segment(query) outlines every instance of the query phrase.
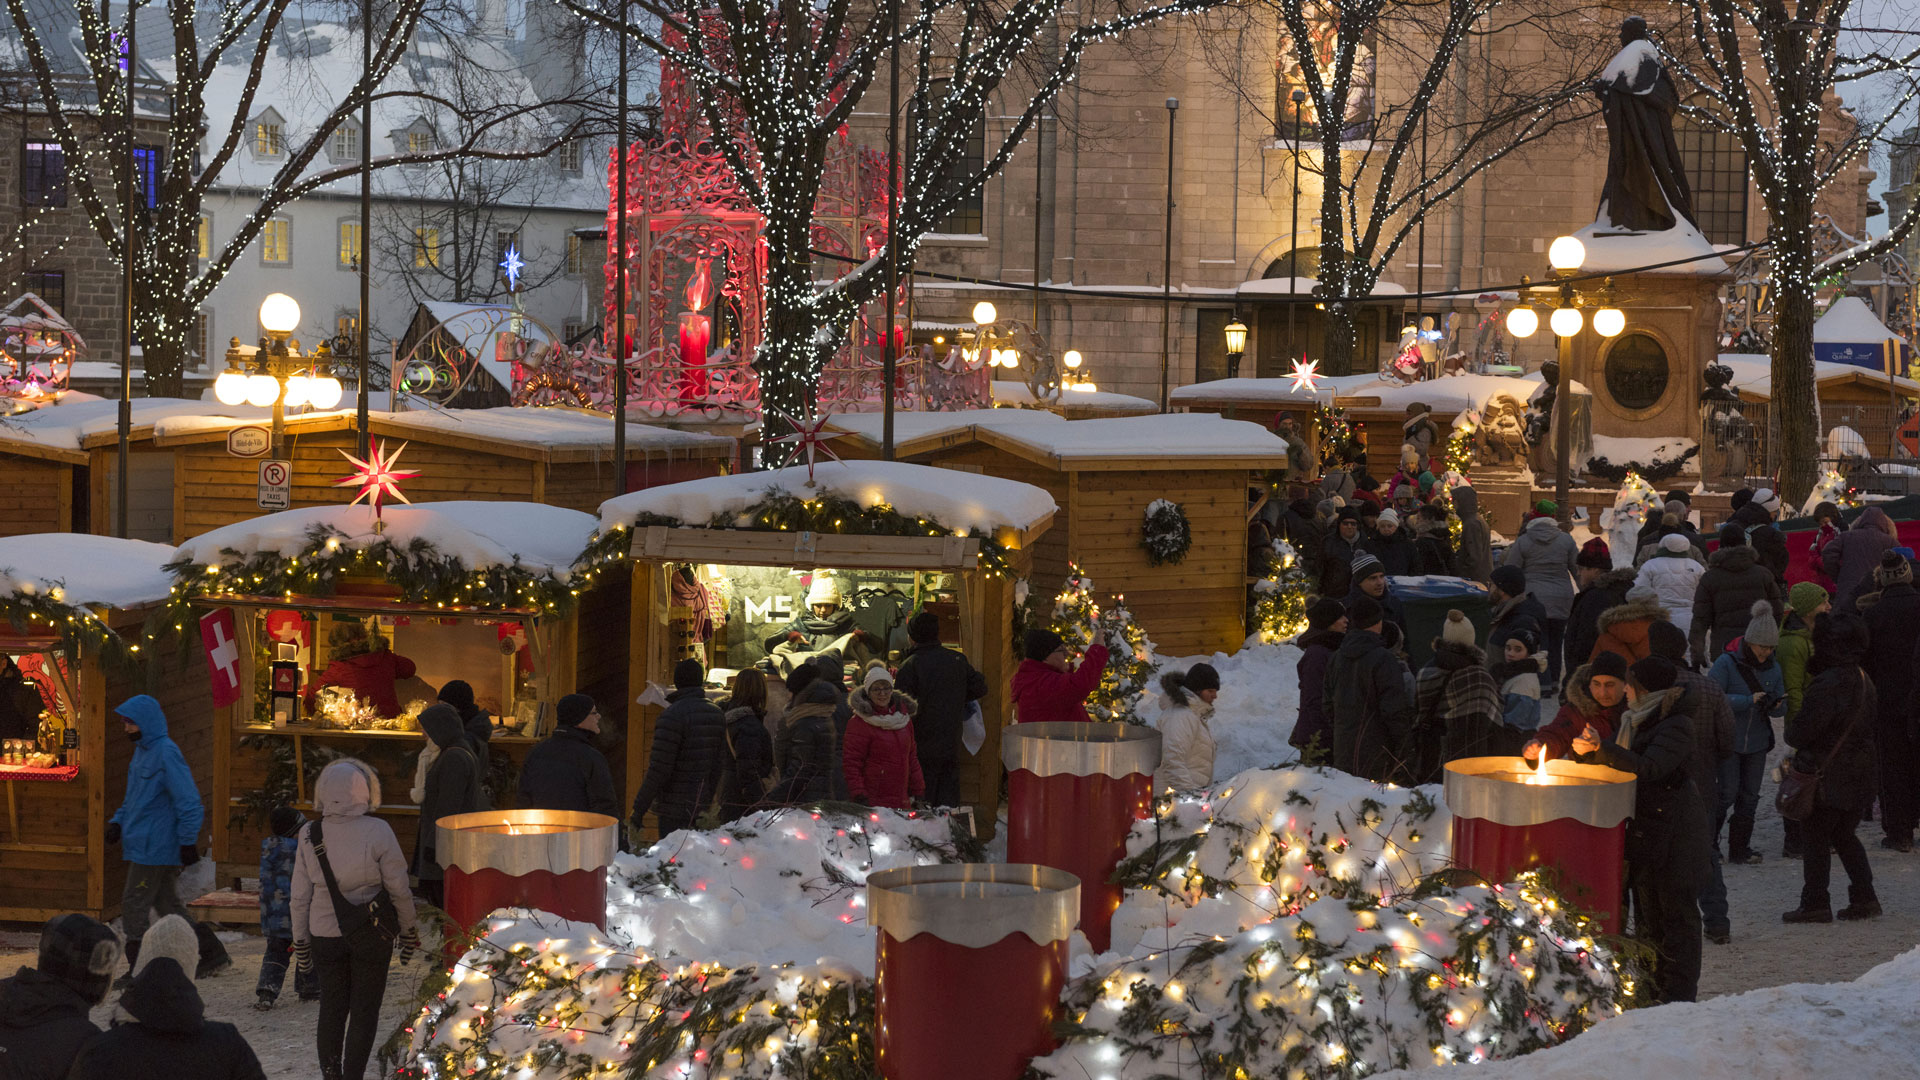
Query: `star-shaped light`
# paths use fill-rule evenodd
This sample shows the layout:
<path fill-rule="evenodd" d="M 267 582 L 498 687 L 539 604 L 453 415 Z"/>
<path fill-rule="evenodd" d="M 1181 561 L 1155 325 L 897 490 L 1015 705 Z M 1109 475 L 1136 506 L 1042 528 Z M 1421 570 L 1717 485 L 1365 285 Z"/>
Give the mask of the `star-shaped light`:
<path fill-rule="evenodd" d="M 814 487 L 814 470 L 817 454 L 823 453 L 837 462 L 841 459 L 826 445 L 827 440 L 846 436 L 845 432 L 829 432 L 824 430 L 830 419 L 830 415 L 822 414 L 810 423 L 805 424 L 784 413 L 773 410 L 791 429 L 791 433 L 769 440 L 776 443 L 794 443 L 793 448 L 781 466 L 790 466 L 803 451 L 806 456 L 808 471 L 807 487 Z"/>
<path fill-rule="evenodd" d="M 1292 362 L 1292 371 L 1289 376 L 1295 381 L 1290 393 L 1296 393 L 1304 387 L 1310 394 L 1317 389 L 1316 380 L 1323 378 L 1317 371 L 1319 361 L 1305 362 L 1303 356 L 1302 360 Z"/>
<path fill-rule="evenodd" d="M 417 471 L 404 471 L 395 469 L 398 457 L 407 444 L 403 442 L 390 452 L 385 452 L 380 440 L 372 440 L 370 455 L 363 460 L 344 451 L 340 451 L 354 467 L 356 471 L 336 481 L 336 486 L 346 487 L 358 485 L 361 489 L 349 505 L 357 504 L 364 498 L 373 510 L 377 521 L 381 520 L 381 504 L 383 500 L 396 499 L 404 503 L 411 503 L 400 489 L 399 482 L 422 475 Z"/>
<path fill-rule="evenodd" d="M 519 282 L 526 265 L 516 244 L 510 243 L 505 250 L 504 256 L 498 264 L 502 270 L 510 291 L 518 291 Z"/>

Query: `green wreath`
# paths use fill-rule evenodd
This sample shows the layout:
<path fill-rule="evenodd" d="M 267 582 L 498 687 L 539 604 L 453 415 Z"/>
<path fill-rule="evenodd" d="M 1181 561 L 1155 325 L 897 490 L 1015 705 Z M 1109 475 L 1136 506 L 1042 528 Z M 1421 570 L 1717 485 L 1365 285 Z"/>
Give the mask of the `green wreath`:
<path fill-rule="evenodd" d="M 1152 566 L 1182 562 L 1192 546 L 1192 535 L 1189 521 L 1181 505 L 1166 499 L 1156 499 L 1146 508 L 1141 533 L 1141 546 L 1146 552 Z"/>

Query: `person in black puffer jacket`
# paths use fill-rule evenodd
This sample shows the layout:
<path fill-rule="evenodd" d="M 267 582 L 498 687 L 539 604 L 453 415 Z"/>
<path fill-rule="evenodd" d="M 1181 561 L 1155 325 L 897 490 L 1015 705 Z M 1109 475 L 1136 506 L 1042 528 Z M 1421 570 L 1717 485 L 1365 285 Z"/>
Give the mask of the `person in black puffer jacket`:
<path fill-rule="evenodd" d="M 86 915 L 74 913 L 54 917 L 43 927 L 36 966 L 21 968 L 15 975 L 0 981 L 0 1074 L 11 1080 L 64 1080 L 81 1047 L 101 1033 L 88 1014 L 105 999 L 122 949 L 114 930 Z"/>
<path fill-rule="evenodd" d="M 1389 509 L 1382 511 L 1375 524 L 1374 532 L 1362 541 L 1360 548 L 1379 559 L 1388 576 L 1409 576 L 1416 573 L 1417 554 L 1412 540 L 1397 511 Z"/>
<path fill-rule="evenodd" d="M 834 777 L 841 775 L 840 733 L 833 720 L 840 703 L 832 685 L 817 678 L 804 687 L 788 706 L 783 724 L 775 740 L 775 753 L 780 765 L 781 780 L 773 801 L 789 805 L 817 802 L 835 797 Z"/>
<path fill-rule="evenodd" d="M 82 1048 L 68 1075 L 68 1080 L 246 1080 L 264 1080 L 264 1072 L 252 1048 L 233 1024 L 209 1020 L 191 972 L 197 963 L 198 945 L 194 929 L 179 915 L 168 915 L 148 929 L 131 983 L 116 1003 L 114 1025 Z"/>
<path fill-rule="evenodd" d="M 1596 744 L 1580 736 L 1571 745 L 1582 761 L 1605 765 L 1636 776 L 1635 808 L 1626 841 L 1627 879 L 1635 913 L 1636 932 L 1656 950 L 1655 995 L 1659 1002 L 1696 1000 L 1703 944 L 1699 896 L 1711 874 L 1711 835 L 1707 809 L 1690 776 L 1696 748 L 1686 691 L 1676 685 L 1677 672 L 1672 662 L 1651 655 L 1629 667 L 1626 709 L 1612 738 Z"/>
<path fill-rule="evenodd" d="M 1887 551 L 1873 574 L 1880 591 L 1861 595 L 1856 602 L 1871 639 L 1863 665 L 1876 690 L 1878 704 L 1873 731 L 1877 763 L 1883 847 L 1904 852 L 1912 851 L 1916 826 L 1920 821 L 1919 749 L 1910 734 L 1912 696 L 1914 689 L 1914 627 L 1920 627 L 1920 593 L 1913 584 L 1913 570 L 1901 548 Z"/>
<path fill-rule="evenodd" d="M 1781 589 L 1785 588 L 1785 576 L 1790 557 L 1784 537 L 1774 522 L 1781 505 L 1780 497 L 1771 489 L 1763 488 L 1756 492 L 1752 498 L 1734 510 L 1729 520 L 1740 527 L 1745 535 L 1747 544 L 1754 549 L 1758 562 L 1770 572 Z"/>
<path fill-rule="evenodd" d="M 674 669 L 675 690 L 668 695 L 669 705 L 655 722 L 647 771 L 633 802 L 631 822 L 636 833 L 643 828 L 644 817 L 650 810 L 656 813 L 660 836 L 692 827 L 716 800 L 727 759 L 725 716 L 721 709 L 705 697 L 703 668 L 697 659 L 682 659 Z"/>
<path fill-rule="evenodd" d="M 1693 658 L 1710 663 L 1735 638 L 1744 633 L 1755 600 L 1767 600 L 1777 616 L 1783 609 L 1783 591 L 1768 568 L 1762 565 L 1755 550 L 1746 544 L 1744 530 L 1730 522 L 1719 529 L 1719 548 L 1708 557 L 1708 567 L 1696 586 L 1689 636 Z"/>
<path fill-rule="evenodd" d="M 1636 575 L 1632 568 L 1612 569 L 1610 552 L 1604 541 L 1596 537 L 1590 540 L 1581 548 L 1576 560 L 1577 566 L 1578 591 L 1573 599 L 1563 640 L 1565 669 L 1570 676 L 1573 669 L 1588 662 L 1600 635 L 1599 624 L 1601 613 L 1625 603 L 1627 591 L 1634 587 Z"/>
<path fill-rule="evenodd" d="M 726 821 L 733 821 L 755 810 L 764 800 L 766 784 L 774 769 L 773 744 L 765 723 L 767 708 L 767 685 L 764 675 L 756 669 L 746 669 L 736 676 L 732 695 L 724 711 L 729 754 L 721 789 L 721 818 Z"/>
<path fill-rule="evenodd" d="M 1820 773 L 1813 812 L 1802 824 L 1803 888 L 1799 907 L 1782 915 L 1787 923 L 1827 923 L 1835 917 L 1829 894 L 1830 856 L 1836 852 L 1849 877 L 1849 904 L 1836 914 L 1845 921 L 1881 915 L 1870 864 L 1855 831 L 1875 794 L 1876 763 L 1872 726 L 1877 710 L 1876 688 L 1861 666 L 1869 651 L 1869 631 L 1859 615 L 1831 613 L 1817 617 L 1812 628 L 1813 653 L 1809 669 L 1815 672 L 1800 709 L 1786 727 L 1786 741 L 1794 749 L 1793 764 L 1802 770 Z"/>
<path fill-rule="evenodd" d="M 1413 737 L 1414 707 L 1408 693 L 1406 668 L 1381 637 L 1384 613 L 1379 603 L 1363 594 L 1348 605 L 1349 628 L 1327 671 L 1322 697 L 1323 708 L 1332 726 L 1333 766 L 1352 775 L 1380 782 L 1406 782 L 1415 767 Z"/>
<path fill-rule="evenodd" d="M 919 702 L 913 723 L 917 751 L 925 784 L 925 800 L 936 806 L 960 805 L 959 763 L 964 751 L 961 738 L 970 703 L 985 697 L 989 688 L 985 678 L 964 655 L 939 643 L 939 619 L 934 613 L 922 611 L 909 621 L 908 634 L 914 645 L 898 668 L 894 688 Z"/>
<path fill-rule="evenodd" d="M 608 761 L 594 741 L 600 730 L 601 716 L 591 696 L 570 693 L 557 703 L 557 727 L 551 736 L 528 751 L 519 780 L 518 808 L 589 812 L 619 818 L 620 808 Z"/>
<path fill-rule="evenodd" d="M 1323 537 L 1320 554 L 1318 583 L 1320 595 L 1337 599 L 1345 597 L 1353 585 L 1351 565 L 1360 545 L 1361 531 L 1360 514 L 1355 506 L 1345 506 L 1337 512 L 1331 530 Z"/>
<path fill-rule="evenodd" d="M 1295 725 L 1289 736 L 1289 744 L 1301 752 L 1301 762 L 1311 765 L 1325 764 L 1330 758 L 1333 731 L 1322 700 L 1326 677 L 1332 658 L 1340 647 L 1348 623 L 1345 608 L 1338 600 L 1322 596 L 1307 609 L 1308 630 L 1299 636 L 1294 643 L 1302 654 L 1296 666 L 1299 707 Z"/>

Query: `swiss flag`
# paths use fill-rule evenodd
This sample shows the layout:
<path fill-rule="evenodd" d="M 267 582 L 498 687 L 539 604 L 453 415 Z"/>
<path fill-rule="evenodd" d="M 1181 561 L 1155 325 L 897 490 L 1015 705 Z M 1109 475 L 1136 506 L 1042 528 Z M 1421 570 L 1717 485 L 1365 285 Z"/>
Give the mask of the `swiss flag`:
<path fill-rule="evenodd" d="M 219 608 L 203 616 L 200 621 L 200 629 L 211 681 L 213 702 L 217 708 L 231 705 L 242 699 L 240 654 L 234 614 L 231 608 Z"/>

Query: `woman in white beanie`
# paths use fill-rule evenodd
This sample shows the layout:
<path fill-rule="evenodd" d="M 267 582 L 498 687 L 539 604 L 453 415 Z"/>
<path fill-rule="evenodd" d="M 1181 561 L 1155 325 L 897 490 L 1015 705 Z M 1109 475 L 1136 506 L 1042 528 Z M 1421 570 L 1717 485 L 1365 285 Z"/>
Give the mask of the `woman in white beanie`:
<path fill-rule="evenodd" d="M 766 639 L 765 646 L 774 669 L 782 678 L 807 661 L 817 661 L 823 670 L 830 668 L 836 673 L 842 663 L 863 661 L 877 656 L 879 644 L 864 642 L 865 632 L 855 626 L 853 612 L 843 605 L 841 592 L 830 574 L 820 573 L 813 576 L 806 599 L 806 611 L 793 619 L 779 632 Z"/>
<path fill-rule="evenodd" d="M 1692 608 L 1699 581 L 1706 571 L 1705 565 L 1695 559 L 1692 542 L 1684 533 L 1676 531 L 1661 537 L 1654 552 L 1641 566 L 1635 578 L 1636 586 L 1652 588 L 1659 601 L 1669 612 L 1669 620 L 1685 634 L 1690 631 Z"/>
<path fill-rule="evenodd" d="M 1435 783 L 1441 779 L 1443 763 L 1460 758 L 1517 753 L 1518 742 L 1503 729 L 1500 684 L 1488 666 L 1485 652 L 1476 645 L 1476 629 L 1461 611 L 1448 610 L 1440 636 L 1432 642 L 1433 658 L 1420 670 L 1416 678 L 1414 736 L 1416 759 L 1414 782 Z"/>

